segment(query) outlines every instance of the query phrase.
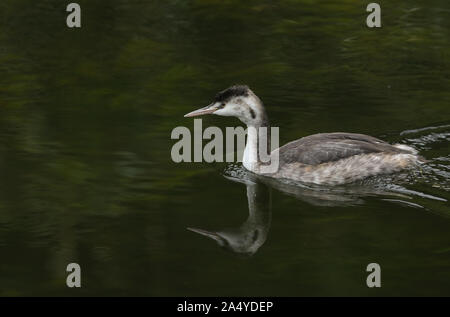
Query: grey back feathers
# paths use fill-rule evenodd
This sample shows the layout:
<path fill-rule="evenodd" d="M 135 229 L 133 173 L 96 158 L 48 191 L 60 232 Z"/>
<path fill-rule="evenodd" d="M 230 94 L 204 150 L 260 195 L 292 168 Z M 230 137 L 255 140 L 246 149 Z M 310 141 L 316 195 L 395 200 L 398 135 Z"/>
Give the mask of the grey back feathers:
<path fill-rule="evenodd" d="M 394 146 L 386 142 L 370 136 L 360 134 L 348 133 L 322 133 L 309 136 L 293 141 L 279 148 L 280 161 L 284 163 L 291 163 L 296 162 L 310 165 L 314 165 L 341 160 L 355 155 L 384 152 L 385 153 L 411 153 Z"/>

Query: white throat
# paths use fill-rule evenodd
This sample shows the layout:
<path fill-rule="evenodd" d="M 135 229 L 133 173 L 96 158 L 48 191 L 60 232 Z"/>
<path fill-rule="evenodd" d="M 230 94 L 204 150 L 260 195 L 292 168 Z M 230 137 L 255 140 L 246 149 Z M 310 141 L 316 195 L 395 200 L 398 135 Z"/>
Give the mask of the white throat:
<path fill-rule="evenodd" d="M 243 165 L 246 169 L 256 173 L 258 165 L 258 129 L 254 127 L 248 127 L 247 132 L 247 141 L 244 152 L 243 157 Z"/>

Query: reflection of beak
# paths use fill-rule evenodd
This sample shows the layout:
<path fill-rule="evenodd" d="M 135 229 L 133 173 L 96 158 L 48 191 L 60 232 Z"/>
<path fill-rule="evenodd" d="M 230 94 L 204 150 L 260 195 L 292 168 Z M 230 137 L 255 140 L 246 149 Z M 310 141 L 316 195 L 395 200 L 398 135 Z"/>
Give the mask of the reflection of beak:
<path fill-rule="evenodd" d="M 220 235 L 215 232 L 208 231 L 201 229 L 193 228 L 189 228 L 188 226 L 187 230 L 197 233 L 212 239 L 218 241 L 218 242 L 222 240 L 223 239 Z"/>
<path fill-rule="evenodd" d="M 207 114 L 210 114 L 218 110 L 218 108 L 214 103 L 207 106 L 196 110 L 186 114 L 184 117 L 192 117 L 199 116 Z"/>

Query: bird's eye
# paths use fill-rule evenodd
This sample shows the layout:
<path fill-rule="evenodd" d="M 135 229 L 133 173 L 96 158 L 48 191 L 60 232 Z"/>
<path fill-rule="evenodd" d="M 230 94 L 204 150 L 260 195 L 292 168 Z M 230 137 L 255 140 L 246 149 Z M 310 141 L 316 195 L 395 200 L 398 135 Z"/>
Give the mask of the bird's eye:
<path fill-rule="evenodd" d="M 220 108 L 223 108 L 225 105 L 225 103 L 221 103 Z"/>

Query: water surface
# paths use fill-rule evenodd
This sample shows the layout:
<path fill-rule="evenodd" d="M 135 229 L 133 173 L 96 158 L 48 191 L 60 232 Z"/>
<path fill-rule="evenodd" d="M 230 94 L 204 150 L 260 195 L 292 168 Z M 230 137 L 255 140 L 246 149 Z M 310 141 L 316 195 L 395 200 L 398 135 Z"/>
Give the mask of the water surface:
<path fill-rule="evenodd" d="M 65 4 L 60 1 L 2 0 L 0 7 L 0 296 L 21 295 L 134 295 L 157 296 L 229 295 L 294 296 L 327 295 L 450 295 L 450 27 L 450 6 L 447 0 L 395 2 L 381 0 L 383 28 L 375 30 L 365 27 L 366 3 L 359 1 L 204 1 L 78 1 L 82 8 L 82 29 L 75 30 L 65 27 Z M 295 187 L 252 179 L 239 164 L 215 163 L 174 164 L 170 159 L 171 131 L 175 126 L 193 127 L 193 121 L 182 115 L 209 103 L 216 92 L 236 83 L 247 83 L 264 101 L 272 124 L 280 127 L 281 144 L 312 133 L 340 131 L 363 133 L 416 147 L 430 162 L 423 169 L 336 188 Z M 67 289 L 65 266 L 74 261 L 82 266 L 82 289 Z M 382 288 L 366 288 L 366 266 L 373 261 L 382 267 Z M 233 118 L 207 117 L 202 125 L 233 126 L 242 124 Z"/>

